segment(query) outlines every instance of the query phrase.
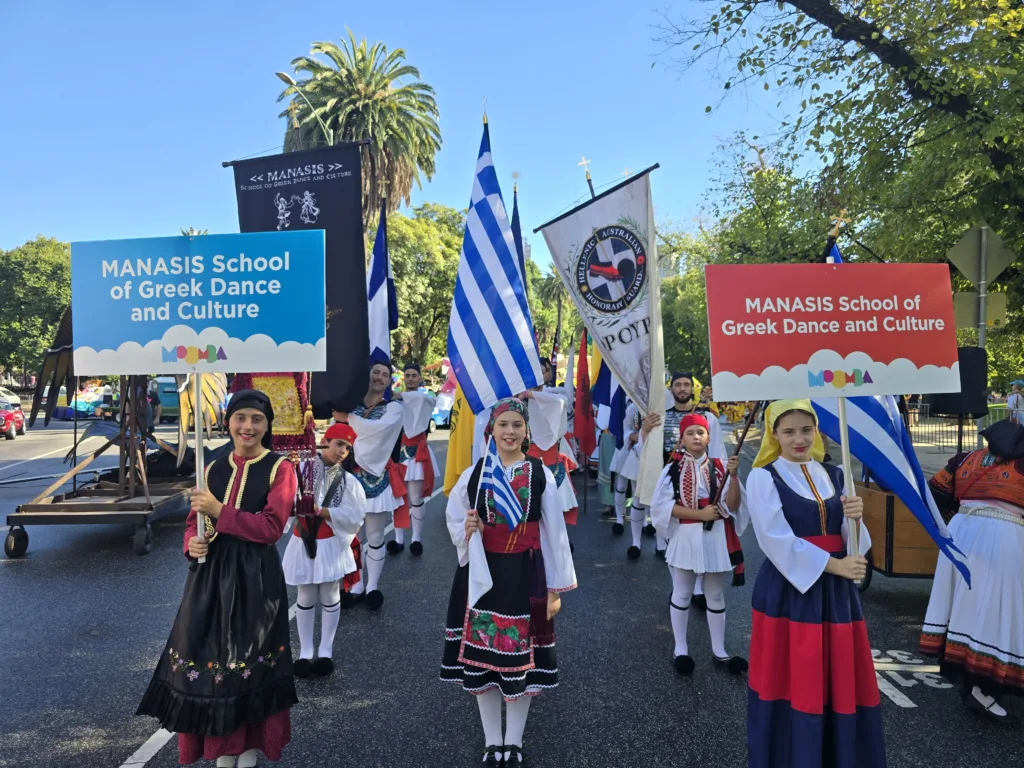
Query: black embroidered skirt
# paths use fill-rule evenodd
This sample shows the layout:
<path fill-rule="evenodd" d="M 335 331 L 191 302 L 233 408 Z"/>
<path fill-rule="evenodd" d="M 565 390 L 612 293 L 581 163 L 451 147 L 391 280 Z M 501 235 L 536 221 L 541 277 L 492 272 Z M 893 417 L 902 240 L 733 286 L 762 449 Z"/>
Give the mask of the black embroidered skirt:
<path fill-rule="evenodd" d="M 211 544 L 206 562 L 189 571 L 182 600 L 165 650 L 136 714 L 154 716 L 166 730 L 183 734 L 226 737 L 247 724 L 259 723 L 297 703 L 293 677 L 286 587 L 278 553 L 274 545 L 258 544 L 222 534 Z"/>
<path fill-rule="evenodd" d="M 472 609 L 468 607 L 469 566 L 458 567 L 453 583 L 447 613 L 444 648 L 440 674 L 442 680 L 460 683 L 465 691 L 476 694 L 498 688 L 506 700 L 513 700 L 523 695 L 539 695 L 543 690 L 558 686 L 558 676 L 553 622 L 547 620 L 547 591 L 543 558 L 540 551 L 527 551 L 514 554 L 486 552 L 493 586 Z"/>

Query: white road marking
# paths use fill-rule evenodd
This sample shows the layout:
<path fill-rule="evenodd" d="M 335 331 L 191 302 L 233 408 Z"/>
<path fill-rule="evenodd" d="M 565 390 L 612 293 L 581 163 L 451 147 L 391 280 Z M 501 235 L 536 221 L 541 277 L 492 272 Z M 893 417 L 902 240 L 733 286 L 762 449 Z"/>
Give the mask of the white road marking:
<path fill-rule="evenodd" d="M 880 673 L 876 672 L 876 676 L 880 692 L 886 695 L 893 703 L 902 708 L 916 708 L 917 705 L 899 690 Z"/>
<path fill-rule="evenodd" d="M 119 767 L 122 768 L 137 768 L 140 766 L 145 766 L 157 753 L 175 734 L 162 728 L 156 732 L 134 753 Z"/>
<path fill-rule="evenodd" d="M 923 673 L 938 673 L 940 669 L 939 665 L 905 664 L 885 663 L 876 661 L 874 667 L 876 671 L 889 671 L 900 672 Z"/>
<path fill-rule="evenodd" d="M 49 452 L 5 466 L 0 469 L 0 473 L 4 473 L 13 468 L 35 460 L 48 457 L 58 453 L 66 453 L 72 449 L 73 443 L 65 447 L 59 448 Z M 82 441 L 79 448 L 87 442 L 103 436 L 95 435 Z"/>
<path fill-rule="evenodd" d="M 134 753 L 118 768 L 139 768 L 146 765 L 172 737 L 173 733 L 161 728 L 156 732 Z M 296 604 L 292 604 L 289 609 L 289 622 L 294 620 L 297 611 Z M 437 488 L 424 503 L 429 502 L 442 492 L 443 488 Z M 395 529 L 392 523 L 385 527 L 385 535 Z"/>

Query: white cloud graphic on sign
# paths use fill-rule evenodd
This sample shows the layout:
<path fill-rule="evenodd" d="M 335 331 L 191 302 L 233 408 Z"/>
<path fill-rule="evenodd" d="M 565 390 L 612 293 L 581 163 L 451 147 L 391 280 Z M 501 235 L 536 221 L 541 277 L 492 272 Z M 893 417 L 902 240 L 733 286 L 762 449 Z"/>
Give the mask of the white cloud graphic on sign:
<path fill-rule="evenodd" d="M 159 373 L 212 372 L 297 371 L 326 370 L 326 340 L 323 336 L 314 344 L 286 341 L 279 344 L 271 337 L 263 334 L 255 334 L 244 340 L 232 337 L 220 328 L 208 328 L 198 333 L 188 326 L 178 325 L 168 329 L 159 341 L 152 341 L 143 346 L 133 341 L 124 342 L 115 350 L 96 350 L 90 347 L 74 349 L 74 366 L 77 375 L 137 375 Z M 212 347 L 214 360 L 199 358 L 199 349 L 207 354 Z"/>
<path fill-rule="evenodd" d="M 777 399 L 797 397 L 828 397 L 894 394 L 920 394 L 942 392 L 960 392 L 959 363 L 955 362 L 949 367 L 927 365 L 919 368 L 911 361 L 901 358 L 885 364 L 875 362 L 865 353 L 855 352 L 845 357 L 832 350 L 818 350 L 807 363 L 788 370 L 778 366 L 770 366 L 758 374 L 748 374 L 741 376 L 728 372 L 713 374 L 712 382 L 716 400 L 727 402 L 746 400 Z M 812 384 L 822 371 L 837 371 L 852 372 L 856 370 L 869 373 L 872 381 L 858 385 L 849 383 L 839 389 L 829 383 Z"/>

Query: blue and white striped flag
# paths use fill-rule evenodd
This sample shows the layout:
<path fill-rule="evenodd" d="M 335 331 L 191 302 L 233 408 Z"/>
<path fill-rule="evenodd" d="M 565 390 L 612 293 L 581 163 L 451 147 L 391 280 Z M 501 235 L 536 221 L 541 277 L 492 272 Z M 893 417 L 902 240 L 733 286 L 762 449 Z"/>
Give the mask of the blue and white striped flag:
<path fill-rule="evenodd" d="M 892 396 L 847 397 L 848 438 L 851 454 L 861 461 L 873 477 L 898 497 L 915 516 L 945 556 L 949 558 L 970 587 L 970 574 L 966 564 L 966 557 L 955 545 L 935 502 L 914 451 L 911 439 Z M 812 403 L 818 416 L 820 430 L 834 441 L 840 442 L 838 399 L 813 399 Z"/>
<path fill-rule="evenodd" d="M 517 528 L 523 516 L 523 510 L 514 490 L 506 476 L 499 457 L 495 439 L 489 439 L 480 480 L 480 491 L 484 493 L 489 490 L 493 493 L 496 511 L 502 515 L 511 529 Z"/>
<path fill-rule="evenodd" d="M 394 278 L 387 247 L 386 220 L 386 201 L 383 201 L 369 268 L 367 275 L 367 288 L 370 364 L 383 362 L 389 365 L 391 361 L 390 332 L 398 328 L 399 320 Z"/>
<path fill-rule="evenodd" d="M 452 307 L 448 339 L 448 355 L 456 377 L 473 412 L 477 414 L 504 398 L 514 396 L 543 383 L 535 345 L 533 325 L 519 268 L 516 249 L 491 156 L 488 128 L 485 123 L 474 179 Z"/>

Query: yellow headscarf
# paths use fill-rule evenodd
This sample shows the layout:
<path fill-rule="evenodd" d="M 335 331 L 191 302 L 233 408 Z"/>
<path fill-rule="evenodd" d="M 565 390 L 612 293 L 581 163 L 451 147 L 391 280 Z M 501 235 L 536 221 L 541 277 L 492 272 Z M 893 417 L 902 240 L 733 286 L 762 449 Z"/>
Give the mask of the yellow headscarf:
<path fill-rule="evenodd" d="M 809 399 L 786 399 L 773 402 L 766 408 L 764 432 L 759 452 L 753 463 L 754 468 L 763 467 L 778 458 L 781 452 L 781 447 L 773 432 L 774 425 L 779 416 L 789 411 L 797 410 L 806 412 L 812 416 L 817 427 L 817 416 Z M 824 456 L 824 446 L 819 432 L 817 431 L 811 451 L 811 459 L 821 461 Z"/>

